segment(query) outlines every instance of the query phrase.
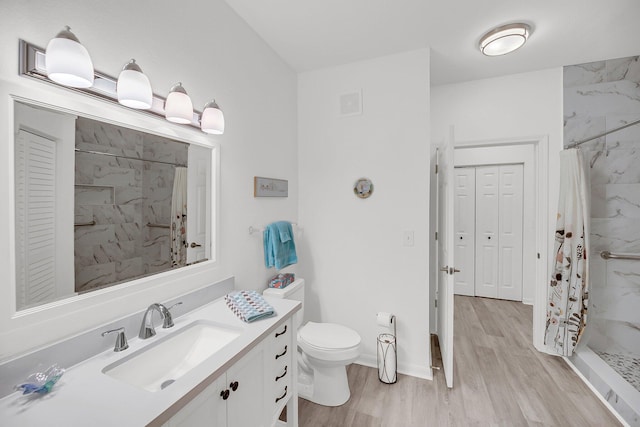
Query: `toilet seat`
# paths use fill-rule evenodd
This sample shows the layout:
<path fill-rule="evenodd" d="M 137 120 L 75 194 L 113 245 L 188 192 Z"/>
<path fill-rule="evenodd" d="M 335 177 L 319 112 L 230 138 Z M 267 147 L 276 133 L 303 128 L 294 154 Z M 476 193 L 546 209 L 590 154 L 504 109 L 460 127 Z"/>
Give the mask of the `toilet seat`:
<path fill-rule="evenodd" d="M 322 360 L 329 361 L 338 361 L 354 359 L 358 357 L 361 338 L 358 333 L 351 329 L 339 324 L 309 322 L 298 331 L 298 344 L 303 351 L 309 356 Z"/>

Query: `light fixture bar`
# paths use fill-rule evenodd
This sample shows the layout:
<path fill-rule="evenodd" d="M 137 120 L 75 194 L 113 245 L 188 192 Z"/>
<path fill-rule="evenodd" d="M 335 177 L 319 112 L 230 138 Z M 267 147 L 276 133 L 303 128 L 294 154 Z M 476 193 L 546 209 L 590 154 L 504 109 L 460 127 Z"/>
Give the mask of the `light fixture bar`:
<path fill-rule="evenodd" d="M 45 65 L 45 50 L 21 39 L 19 45 L 20 68 L 19 74 L 23 76 L 33 78 L 60 87 L 87 95 L 124 107 L 118 102 L 116 88 L 117 78 L 108 75 L 95 70 L 95 75 L 94 86 L 87 88 L 76 88 L 62 85 L 50 80 L 47 76 Z M 165 112 L 164 107 L 166 99 L 153 93 L 151 108 L 145 110 L 133 109 L 129 110 L 153 116 L 161 119 L 165 122 Z M 186 125 L 200 129 L 200 121 L 201 111 L 194 110 L 192 121 Z"/>

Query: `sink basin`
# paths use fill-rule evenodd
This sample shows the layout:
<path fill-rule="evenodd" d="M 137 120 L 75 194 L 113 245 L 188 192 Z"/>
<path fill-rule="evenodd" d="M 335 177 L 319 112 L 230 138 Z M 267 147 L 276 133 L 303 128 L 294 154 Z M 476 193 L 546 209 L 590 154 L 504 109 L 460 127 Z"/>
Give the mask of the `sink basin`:
<path fill-rule="evenodd" d="M 210 322 L 202 321 L 197 321 L 124 358 L 104 368 L 102 372 L 107 375 L 124 382 L 150 391 L 155 392 L 165 388 L 238 337 L 242 330 Z"/>

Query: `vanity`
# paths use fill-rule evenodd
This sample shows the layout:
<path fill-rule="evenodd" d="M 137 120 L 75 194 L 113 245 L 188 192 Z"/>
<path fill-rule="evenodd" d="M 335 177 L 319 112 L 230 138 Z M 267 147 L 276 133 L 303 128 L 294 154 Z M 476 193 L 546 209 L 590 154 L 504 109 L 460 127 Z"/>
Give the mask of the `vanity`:
<path fill-rule="evenodd" d="M 302 306 L 296 301 L 268 299 L 278 315 L 251 323 L 242 322 L 226 305 L 222 297 L 175 319 L 175 327 L 163 329 L 156 318 L 156 335 L 147 339 L 134 338 L 129 341 L 129 348 L 120 352 L 104 351 L 69 368 L 49 393 L 43 395 L 25 396 L 16 392 L 0 400 L 0 417 L 4 426 L 53 425 L 132 426 L 227 426 L 231 427 L 276 426 L 297 427 L 296 332 L 292 316 Z M 203 359 L 193 366 L 182 365 L 176 370 L 166 369 L 156 370 L 156 365 L 181 363 L 194 356 Z M 223 336 L 220 346 L 210 354 L 205 353 L 213 347 L 219 333 Z M 278 420 L 285 406 L 288 422 Z M 180 353 L 173 361 L 171 353 Z M 174 378 L 161 378 L 166 373 Z"/>
<path fill-rule="evenodd" d="M 104 101 L 102 96 L 70 94 L 69 90 L 16 76 L 0 80 L 0 128 L 5 131 L 6 144 L 0 144 L 1 182 L 7 208 L 0 210 L 0 219 L 7 237 L 0 244 L 0 264 L 7 286 L 0 286 L 0 425 L 5 426 L 59 425 L 70 426 L 224 426 L 243 427 L 285 425 L 297 426 L 296 326 L 291 317 L 301 307 L 297 301 L 269 300 L 278 315 L 247 324 L 236 317 L 221 297 L 236 288 L 223 257 L 225 237 L 220 224 L 220 147 L 218 139 L 188 126 L 180 127 L 161 119 Z M 42 371 L 55 362 L 67 370 L 48 394 L 24 395 L 10 390 L 32 373 Z M 175 308 L 173 327 L 164 329 L 156 314 L 154 322 L 156 335 L 145 339 L 138 338 L 145 307 L 161 302 L 168 307 L 180 301 L 184 304 Z M 101 334 L 124 326 L 129 348 L 114 352 L 115 334 Z M 31 59 L 34 65 L 43 64 L 43 53 Z M 286 422 L 278 421 L 286 406 Z M 180 204 L 173 206 L 174 192 Z"/>

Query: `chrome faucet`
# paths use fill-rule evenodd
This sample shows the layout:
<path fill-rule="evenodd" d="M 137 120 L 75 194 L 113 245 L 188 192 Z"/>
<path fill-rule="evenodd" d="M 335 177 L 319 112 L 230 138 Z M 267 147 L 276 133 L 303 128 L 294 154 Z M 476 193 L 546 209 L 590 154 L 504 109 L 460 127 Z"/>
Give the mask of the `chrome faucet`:
<path fill-rule="evenodd" d="M 119 352 L 125 350 L 129 347 L 128 344 L 125 333 L 125 327 L 120 327 L 115 329 L 106 331 L 101 334 L 103 337 L 109 334 L 114 333 L 118 333 L 116 340 L 114 348 L 114 352 Z"/>
<path fill-rule="evenodd" d="M 160 314 L 163 321 L 163 328 L 170 328 L 174 326 L 174 324 L 170 310 L 177 305 L 183 304 L 179 302 L 168 308 L 162 304 L 158 303 L 151 304 L 147 309 L 143 317 L 143 318 L 139 334 L 139 338 L 146 339 L 156 335 L 155 329 L 153 325 L 153 319 L 152 319 L 154 310 L 157 310 Z"/>

